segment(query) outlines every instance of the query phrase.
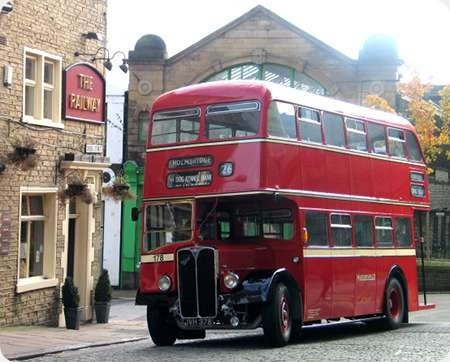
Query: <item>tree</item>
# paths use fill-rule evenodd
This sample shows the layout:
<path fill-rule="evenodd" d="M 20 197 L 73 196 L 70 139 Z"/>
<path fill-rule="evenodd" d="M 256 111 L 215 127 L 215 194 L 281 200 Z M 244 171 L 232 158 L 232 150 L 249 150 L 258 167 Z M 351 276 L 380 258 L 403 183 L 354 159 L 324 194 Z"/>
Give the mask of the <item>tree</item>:
<path fill-rule="evenodd" d="M 450 159 L 450 150 L 444 151 L 445 147 L 449 148 L 450 138 L 449 132 L 450 126 L 450 86 L 444 87 L 439 94 L 441 98 L 440 105 L 438 106 L 425 99 L 425 95 L 431 86 L 421 82 L 418 76 L 415 76 L 409 83 L 402 83 L 398 85 L 399 92 L 408 103 L 407 110 L 407 116 L 415 126 L 420 143 L 424 154 L 425 160 L 429 167 L 434 168 L 436 160 L 439 158 Z M 363 104 L 370 107 L 393 113 L 396 113 L 386 100 L 376 95 L 368 95 L 363 99 Z"/>

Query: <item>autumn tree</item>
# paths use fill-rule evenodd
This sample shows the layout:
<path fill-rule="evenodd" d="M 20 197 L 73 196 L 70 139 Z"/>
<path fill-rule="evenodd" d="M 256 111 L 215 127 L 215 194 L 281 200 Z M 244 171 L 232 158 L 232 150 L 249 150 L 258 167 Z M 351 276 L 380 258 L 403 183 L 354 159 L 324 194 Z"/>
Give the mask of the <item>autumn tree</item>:
<path fill-rule="evenodd" d="M 444 151 L 444 147 L 448 147 L 450 140 L 449 130 L 450 128 L 450 86 L 444 87 L 439 94 L 441 98 L 440 106 L 438 107 L 425 99 L 425 95 L 429 90 L 431 86 L 421 82 L 417 75 L 410 82 L 399 84 L 398 89 L 401 94 L 408 104 L 407 109 L 408 117 L 415 126 L 417 133 L 424 155 L 426 163 L 433 168 L 438 158 L 450 159 L 450 150 Z M 396 113 L 386 100 L 376 95 L 368 95 L 363 99 L 363 104 L 367 106 L 392 113 Z"/>

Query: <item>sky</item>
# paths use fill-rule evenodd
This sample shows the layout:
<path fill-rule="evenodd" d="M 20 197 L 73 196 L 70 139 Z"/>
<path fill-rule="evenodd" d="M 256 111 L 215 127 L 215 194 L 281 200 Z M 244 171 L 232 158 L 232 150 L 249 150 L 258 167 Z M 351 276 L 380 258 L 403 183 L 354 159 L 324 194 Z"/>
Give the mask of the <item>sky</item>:
<path fill-rule="evenodd" d="M 163 0 L 108 0 L 108 15 L 107 46 L 111 53 L 119 50 L 128 55 L 140 37 L 147 34 L 156 34 L 165 41 L 169 58 L 242 15 L 257 5 L 262 5 L 291 23 L 353 59 L 357 59 L 366 38 L 374 34 L 385 34 L 394 38 L 397 44 L 400 59 L 405 62 L 399 72 L 405 81 L 417 72 L 424 82 L 435 84 L 450 84 L 450 0 L 275 0 Z M 120 57 L 116 57 L 113 70 L 107 74 L 107 94 L 119 94 L 128 88 L 128 74 L 124 74 L 117 68 L 121 63 Z"/>

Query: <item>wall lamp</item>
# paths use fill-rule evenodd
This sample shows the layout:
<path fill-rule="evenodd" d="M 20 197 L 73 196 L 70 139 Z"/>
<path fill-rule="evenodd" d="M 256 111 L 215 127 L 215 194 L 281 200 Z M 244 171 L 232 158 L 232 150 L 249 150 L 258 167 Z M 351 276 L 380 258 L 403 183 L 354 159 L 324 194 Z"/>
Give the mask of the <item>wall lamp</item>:
<path fill-rule="evenodd" d="M 122 63 L 119 67 L 124 73 L 128 73 L 128 68 L 126 56 L 124 52 L 120 51 L 114 52 L 111 57 L 108 49 L 104 47 L 99 47 L 95 53 L 82 53 L 77 51 L 74 53 L 75 57 L 82 56 L 91 56 L 91 62 L 94 62 L 98 60 L 102 60 L 105 68 L 110 71 L 113 66 L 112 61 L 116 55 L 120 54 L 123 56 Z M 99 57 L 98 54 L 102 50 L 104 55 Z"/>

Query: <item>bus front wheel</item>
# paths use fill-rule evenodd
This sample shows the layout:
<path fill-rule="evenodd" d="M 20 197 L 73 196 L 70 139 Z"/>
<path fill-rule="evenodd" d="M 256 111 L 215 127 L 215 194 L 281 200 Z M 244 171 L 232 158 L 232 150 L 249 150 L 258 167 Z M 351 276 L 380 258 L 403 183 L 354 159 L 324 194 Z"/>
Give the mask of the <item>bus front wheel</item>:
<path fill-rule="evenodd" d="M 173 318 L 170 314 L 167 308 L 153 308 L 147 307 L 147 323 L 149 332 L 152 339 L 156 346 L 169 346 L 174 344 L 176 340 L 177 327 Z"/>
<path fill-rule="evenodd" d="M 288 289 L 283 283 L 277 283 L 271 291 L 268 300 L 264 306 L 262 315 L 263 319 L 263 329 L 267 342 L 274 347 L 281 347 L 287 344 L 290 340 L 292 329 L 292 308 L 291 297 Z"/>
<path fill-rule="evenodd" d="M 394 329 L 398 328 L 405 319 L 406 307 L 405 297 L 403 288 L 401 284 L 397 278 L 391 278 L 388 283 L 386 290 L 384 304 L 384 310 L 385 318 L 384 322 L 386 329 Z"/>

